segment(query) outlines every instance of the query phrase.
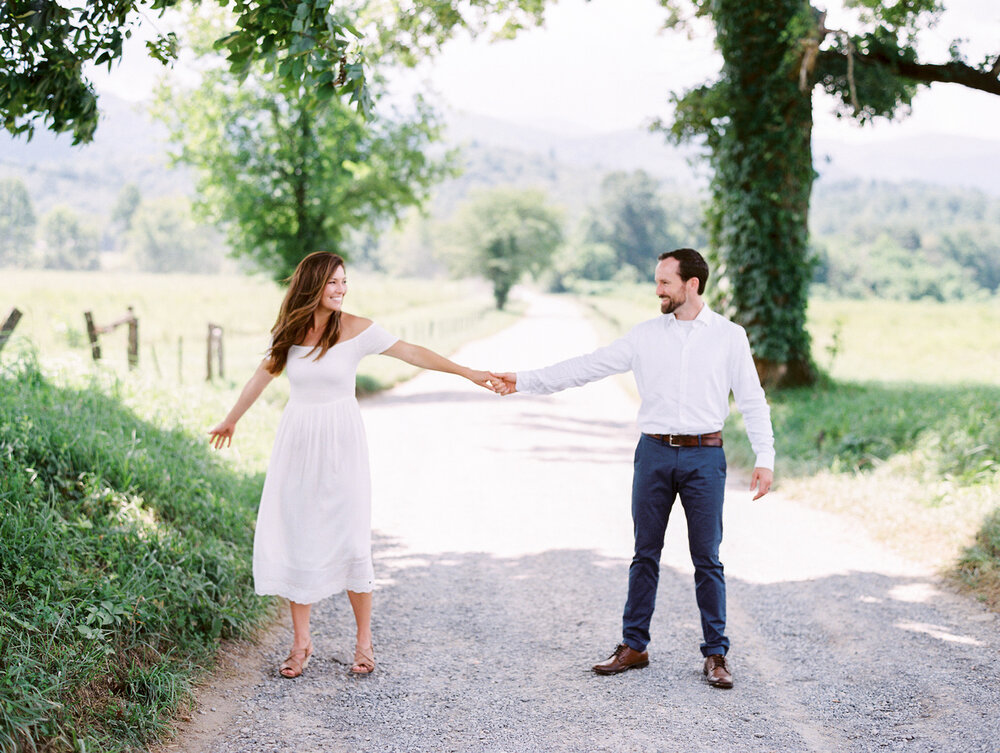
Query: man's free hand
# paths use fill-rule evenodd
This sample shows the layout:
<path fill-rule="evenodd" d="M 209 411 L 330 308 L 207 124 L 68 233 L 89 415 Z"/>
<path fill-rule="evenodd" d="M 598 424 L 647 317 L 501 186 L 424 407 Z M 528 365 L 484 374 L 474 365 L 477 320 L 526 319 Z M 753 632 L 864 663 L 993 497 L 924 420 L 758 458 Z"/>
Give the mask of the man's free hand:
<path fill-rule="evenodd" d="M 516 385 L 517 379 L 515 372 L 490 372 L 490 375 L 493 379 L 495 385 L 499 381 L 499 387 L 494 390 L 501 395 L 508 395 L 517 391 Z"/>
<path fill-rule="evenodd" d="M 749 488 L 752 492 L 756 488 L 757 492 L 753 499 L 756 500 L 762 497 L 769 492 L 773 482 L 773 473 L 770 469 L 759 467 L 753 469 Z"/>

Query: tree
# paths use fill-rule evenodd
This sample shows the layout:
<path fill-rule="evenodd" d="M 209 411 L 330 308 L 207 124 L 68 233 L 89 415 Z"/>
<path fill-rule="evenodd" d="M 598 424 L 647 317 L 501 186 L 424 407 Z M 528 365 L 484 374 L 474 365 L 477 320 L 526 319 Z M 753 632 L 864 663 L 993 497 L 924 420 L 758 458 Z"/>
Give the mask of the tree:
<path fill-rule="evenodd" d="M 552 259 L 548 285 L 550 292 L 561 293 L 572 290 L 575 283 L 580 280 L 595 281 L 604 281 L 611 280 L 622 273 L 635 275 L 635 268 L 630 266 L 621 267 L 618 261 L 616 250 L 608 244 L 583 240 L 576 241 L 572 239 L 569 243 L 562 245 Z"/>
<path fill-rule="evenodd" d="M 950 62 L 936 64 L 920 63 L 916 47 L 919 30 L 943 10 L 937 0 L 856 0 L 847 4 L 859 9 L 866 31 L 852 35 L 826 27 L 827 16 L 804 0 L 660 0 L 673 13 L 669 22 L 677 26 L 683 8 L 692 6 L 696 15 L 711 18 L 724 63 L 718 81 L 675 97 L 676 117 L 669 131 L 675 139 L 704 138 L 713 170 L 709 227 L 716 272 L 726 279 L 718 299 L 730 315 L 747 329 L 762 379 L 769 384 L 793 385 L 811 382 L 815 375 L 805 323 L 808 286 L 811 276 L 807 226 L 813 173 L 811 147 L 812 113 L 811 91 L 818 85 L 841 100 L 839 115 L 858 118 L 862 123 L 903 112 L 921 84 L 951 82 L 1000 95 L 1000 57 L 994 56 L 972 65 L 963 59 L 956 41 Z"/>
<path fill-rule="evenodd" d="M 589 225 L 586 236 L 588 242 L 608 245 L 615 249 L 618 265 L 627 264 L 646 274 L 659 253 L 667 249 L 667 214 L 660 195 L 658 181 L 643 170 L 638 170 L 630 173 L 621 171 L 609 173 L 602 181 L 600 203 L 589 212 Z"/>
<path fill-rule="evenodd" d="M 541 191 L 498 188 L 477 195 L 461 206 L 447 232 L 447 254 L 452 267 L 456 272 L 483 276 L 492 284 L 497 308 L 502 310 L 505 306 L 511 289 L 526 273 L 538 274 L 550 264 L 552 257 L 563 239 L 560 214 L 547 204 L 545 195 Z"/>
<path fill-rule="evenodd" d="M 124 185 L 120 190 L 111 214 L 112 222 L 119 224 L 123 230 L 128 231 L 132 224 L 132 220 L 135 213 L 142 201 L 141 192 L 136 184 L 131 182 Z"/>
<path fill-rule="evenodd" d="M 22 266 L 30 260 L 34 244 L 37 221 L 29 193 L 23 182 L 17 178 L 2 178 L 0 182 L 0 266 Z"/>
<path fill-rule="evenodd" d="M 97 230 L 83 222 L 75 211 L 65 206 L 57 206 L 44 216 L 42 221 L 43 257 L 43 266 L 50 269 L 73 270 L 95 270 L 99 268 L 99 234 Z"/>
<path fill-rule="evenodd" d="M 224 253 L 222 241 L 215 229 L 197 223 L 192 215 L 190 203 L 185 197 L 171 197 L 142 202 L 131 216 L 130 228 L 124 235 L 123 250 L 139 270 L 157 273 L 179 272 L 206 273 L 218 272 Z"/>
<path fill-rule="evenodd" d="M 438 133 L 438 126 L 427 108 L 418 102 L 416 112 L 408 118 L 366 120 L 336 98 L 318 99 L 304 88 L 293 89 L 262 67 L 254 67 L 241 83 L 224 67 L 213 65 L 213 53 L 196 37 L 193 45 L 206 69 L 198 86 L 188 91 L 161 87 L 158 116 L 166 122 L 174 142 L 180 146 L 175 158 L 197 169 L 198 207 L 204 215 L 226 229 L 233 256 L 244 257 L 279 280 L 289 277 L 303 256 L 320 249 L 349 256 L 349 235 L 373 230 L 398 217 L 403 208 L 418 205 L 425 199 L 429 187 L 447 172 L 447 164 L 429 158 L 424 151 Z M 205 19 L 203 15 L 191 25 L 197 36 Z"/>
<path fill-rule="evenodd" d="M 509 36 L 530 23 L 541 21 L 545 0 L 381 0 L 335 3 L 331 0 L 214 0 L 232 11 L 232 22 L 215 43 L 226 54 L 229 70 L 241 80 L 257 65 L 292 90 L 302 89 L 321 99 L 346 98 L 365 116 L 372 110 L 366 74 L 365 58 L 396 61 L 410 66 L 439 47 L 455 30 L 482 31 L 489 21 L 499 21 L 499 36 Z M 91 0 L 85 3 L 61 3 L 56 0 L 8 0 L 0 4 L 0 56 L 6 64 L 0 71 L 0 116 L 7 131 L 30 138 L 39 121 L 55 132 L 72 132 L 75 143 L 90 142 L 98 123 L 97 97 L 84 74 L 86 63 L 106 64 L 109 70 L 120 60 L 125 40 L 130 37 L 142 14 L 151 10 L 161 13 L 180 4 L 182 0 Z M 166 63 L 176 58 L 179 48 L 177 36 L 171 31 L 146 44 L 151 57 Z"/>

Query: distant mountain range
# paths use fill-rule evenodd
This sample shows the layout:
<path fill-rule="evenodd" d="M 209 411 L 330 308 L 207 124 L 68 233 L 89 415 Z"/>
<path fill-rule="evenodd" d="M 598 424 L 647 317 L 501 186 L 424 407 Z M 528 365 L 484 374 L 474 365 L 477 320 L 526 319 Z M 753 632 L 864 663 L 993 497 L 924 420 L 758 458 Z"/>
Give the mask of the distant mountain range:
<path fill-rule="evenodd" d="M 101 96 L 102 120 L 93 144 L 74 148 L 68 138 L 40 130 L 31 142 L 0 134 L 0 175 L 17 175 L 26 181 L 38 212 L 43 212 L 60 202 L 89 213 L 108 215 L 122 185 L 136 182 L 145 197 L 192 192 L 194 183 L 188 171 L 169 167 L 163 127 L 150 122 L 139 107 L 108 94 Z M 677 147 L 668 144 L 662 135 L 639 130 L 581 136 L 525 127 L 482 116 L 451 114 L 448 119 L 448 144 L 467 147 L 478 176 L 451 186 L 449 206 L 470 186 L 523 181 L 537 183 L 540 171 L 574 175 L 571 181 L 553 181 L 556 194 L 578 190 L 590 194 L 582 185 L 608 171 L 643 169 L 682 190 L 706 186 L 706 171 L 693 146 Z M 855 179 L 926 183 L 950 187 L 974 188 L 1000 197 L 1000 142 L 969 138 L 923 136 L 863 145 L 819 141 L 814 147 L 816 167 L 824 183 Z M 442 195 L 449 195 L 449 186 L 442 186 Z M 564 195 L 554 197 L 565 202 L 572 197 Z"/>
<path fill-rule="evenodd" d="M 814 164 L 823 181 L 830 182 L 861 178 L 896 182 L 913 181 L 949 187 L 974 188 L 1000 197 L 1000 141 L 950 136 L 926 135 L 862 144 L 820 140 L 814 141 Z M 665 180 L 685 185 L 704 185 L 707 171 L 703 165 L 692 166 L 690 161 L 699 154 L 695 146 L 676 147 L 667 143 L 663 135 L 637 129 L 589 136 L 565 136 L 556 132 L 529 128 L 482 116 L 456 115 L 449 120 L 449 139 L 458 143 L 476 143 L 541 154 L 570 165 L 629 170 L 643 169 Z"/>

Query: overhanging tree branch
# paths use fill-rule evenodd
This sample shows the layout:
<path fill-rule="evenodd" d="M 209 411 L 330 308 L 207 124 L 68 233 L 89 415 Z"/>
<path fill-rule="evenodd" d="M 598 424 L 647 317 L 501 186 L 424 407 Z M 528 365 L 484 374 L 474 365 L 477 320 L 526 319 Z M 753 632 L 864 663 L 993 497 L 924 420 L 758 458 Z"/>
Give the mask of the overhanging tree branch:
<path fill-rule="evenodd" d="M 916 82 L 928 84 L 937 82 L 954 83 L 1000 96 L 1000 56 L 997 57 L 991 69 L 987 70 L 978 68 L 959 61 L 952 61 L 941 64 L 929 64 L 897 59 L 882 51 L 862 53 L 854 51 L 855 64 L 880 66 L 899 76 Z M 822 50 L 820 56 L 830 61 L 841 60 L 847 56 L 839 50 Z"/>

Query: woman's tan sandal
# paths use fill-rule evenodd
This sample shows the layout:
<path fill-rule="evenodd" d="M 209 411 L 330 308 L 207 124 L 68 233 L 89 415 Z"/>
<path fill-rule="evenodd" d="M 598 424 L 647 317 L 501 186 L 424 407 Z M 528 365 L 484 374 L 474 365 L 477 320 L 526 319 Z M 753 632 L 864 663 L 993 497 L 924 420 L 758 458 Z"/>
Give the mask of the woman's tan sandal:
<path fill-rule="evenodd" d="M 369 675 L 375 671 L 376 664 L 375 663 L 373 646 L 363 647 L 356 644 L 354 659 L 354 664 L 351 669 L 351 674 L 357 676 L 364 676 Z"/>
<path fill-rule="evenodd" d="M 286 678 L 295 678 L 300 676 L 308 665 L 313 650 L 311 644 L 303 649 L 294 649 L 279 667 L 279 673 Z"/>

